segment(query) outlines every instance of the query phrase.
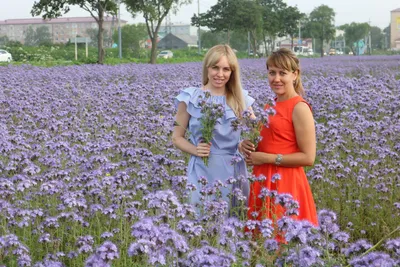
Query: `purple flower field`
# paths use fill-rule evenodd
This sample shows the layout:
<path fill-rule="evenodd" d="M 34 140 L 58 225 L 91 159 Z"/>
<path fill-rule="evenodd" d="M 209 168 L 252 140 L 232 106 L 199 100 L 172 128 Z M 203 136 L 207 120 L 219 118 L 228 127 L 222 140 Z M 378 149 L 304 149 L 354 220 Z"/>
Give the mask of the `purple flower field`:
<path fill-rule="evenodd" d="M 26 66 L 0 67 L 0 266 L 119 266 L 388 266 L 400 266 L 400 56 L 345 57 L 301 60 L 306 98 L 312 105 L 317 129 L 317 158 L 313 167 L 306 169 L 319 212 L 320 227 L 316 228 L 306 222 L 293 221 L 289 216 L 278 220 L 277 227 L 284 232 L 288 243 L 279 247 L 273 236 L 274 228 L 270 220 L 256 221 L 227 216 L 227 203 L 206 198 L 201 217 L 186 201 L 192 188 L 185 176 L 187 157 L 173 146 L 170 137 L 173 128 L 175 111 L 172 100 L 182 88 L 201 85 L 201 63 L 103 66 L 91 65 L 45 68 Z M 255 106 L 263 106 L 271 97 L 266 76 L 265 59 L 241 60 L 243 86 L 256 100 Z M 224 184 L 204 185 L 204 194 L 216 194 Z M 283 205 L 294 204 L 290 196 L 277 197 Z M 245 229 L 259 229 L 261 235 L 255 240 Z"/>

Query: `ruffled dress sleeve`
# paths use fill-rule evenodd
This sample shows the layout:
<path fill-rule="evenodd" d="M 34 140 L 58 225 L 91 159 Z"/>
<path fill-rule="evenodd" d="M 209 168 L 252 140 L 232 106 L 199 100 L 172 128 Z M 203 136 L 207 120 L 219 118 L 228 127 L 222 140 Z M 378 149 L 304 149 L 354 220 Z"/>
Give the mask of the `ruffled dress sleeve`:
<path fill-rule="evenodd" d="M 187 108 L 187 112 L 188 112 L 190 116 L 198 118 L 202 117 L 201 116 L 201 109 L 199 105 L 198 107 L 198 99 L 201 94 L 201 89 L 193 87 L 189 87 L 184 89 L 175 97 L 174 102 L 176 108 L 177 108 L 180 102 L 184 102 L 186 104 Z"/>

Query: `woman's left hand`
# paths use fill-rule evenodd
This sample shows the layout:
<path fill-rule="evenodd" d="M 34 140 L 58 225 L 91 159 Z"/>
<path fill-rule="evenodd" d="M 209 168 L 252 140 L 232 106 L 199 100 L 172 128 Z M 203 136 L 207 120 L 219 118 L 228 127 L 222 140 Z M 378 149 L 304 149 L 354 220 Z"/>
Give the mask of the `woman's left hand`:
<path fill-rule="evenodd" d="M 253 144 L 248 140 L 244 140 L 239 143 L 239 152 L 246 157 L 251 154 L 251 153 L 255 151 L 254 144 Z"/>
<path fill-rule="evenodd" d="M 263 160 L 264 159 L 263 154 L 265 153 L 261 152 L 253 152 L 247 155 L 246 156 L 245 161 L 248 166 L 261 165 L 265 163 Z"/>

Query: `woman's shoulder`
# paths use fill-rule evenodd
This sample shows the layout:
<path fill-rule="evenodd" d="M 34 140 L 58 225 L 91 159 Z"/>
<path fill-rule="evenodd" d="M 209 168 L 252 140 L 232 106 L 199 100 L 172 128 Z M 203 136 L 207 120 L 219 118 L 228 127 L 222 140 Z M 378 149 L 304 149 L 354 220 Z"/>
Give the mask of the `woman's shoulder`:
<path fill-rule="evenodd" d="M 188 101 L 193 102 L 197 99 L 201 92 L 201 89 L 196 87 L 186 87 L 188 88 L 181 89 L 177 96 L 175 97 L 176 99 L 177 100 L 181 102 L 182 101 L 186 102 L 186 105 Z"/>
<path fill-rule="evenodd" d="M 297 96 L 297 98 L 296 96 L 293 102 L 293 108 L 294 108 L 298 106 L 308 107 L 311 111 L 312 109 L 312 108 L 310 104 L 301 96 Z"/>
<path fill-rule="evenodd" d="M 195 117 L 200 117 L 201 115 L 200 108 L 198 104 L 199 96 L 200 96 L 202 92 L 201 88 L 195 87 L 189 87 L 187 88 L 181 89 L 179 93 L 175 98 L 175 106 L 177 107 L 179 103 L 184 102 L 186 105 L 187 112 L 192 116 Z"/>
<path fill-rule="evenodd" d="M 201 88 L 197 87 L 186 87 L 188 88 L 184 88 L 180 90 L 180 94 L 188 94 L 192 96 L 201 93 Z"/>

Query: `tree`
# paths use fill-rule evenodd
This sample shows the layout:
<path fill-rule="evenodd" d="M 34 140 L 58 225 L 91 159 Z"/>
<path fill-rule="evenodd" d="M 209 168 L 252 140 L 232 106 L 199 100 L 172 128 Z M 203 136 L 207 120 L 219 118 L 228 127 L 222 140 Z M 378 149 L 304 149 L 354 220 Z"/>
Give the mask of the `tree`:
<path fill-rule="evenodd" d="M 299 29 L 299 23 L 303 24 L 303 23 L 302 19 L 306 17 L 306 15 L 305 14 L 300 12 L 297 7 L 296 7 L 289 6 L 284 9 L 282 13 L 284 24 L 284 32 L 290 36 L 291 40 L 291 47 L 293 50 L 293 40 L 296 35 L 300 38 L 302 37 L 298 35 Z"/>
<path fill-rule="evenodd" d="M 201 37 L 202 47 L 205 48 L 210 48 L 218 44 L 224 43 L 227 38 L 227 32 L 205 31 L 201 31 Z M 235 30 L 235 31 L 230 32 L 230 46 L 234 49 L 235 49 L 239 51 L 245 51 L 248 47 L 248 36 L 247 32 Z"/>
<path fill-rule="evenodd" d="M 130 51 L 134 56 L 138 57 L 140 54 L 140 48 L 142 43 L 145 42 L 148 36 L 147 31 L 146 24 L 142 23 L 139 23 L 135 25 L 125 25 L 121 28 L 122 42 L 122 48 L 126 51 Z M 113 40 L 117 41 L 118 39 L 118 31 L 115 31 L 113 35 Z"/>
<path fill-rule="evenodd" d="M 385 35 L 384 38 L 385 38 L 384 45 L 385 43 L 384 48 L 387 49 L 391 47 L 390 41 L 391 39 L 391 25 L 389 24 L 383 31 Z"/>
<path fill-rule="evenodd" d="M 236 19 L 232 19 L 234 24 L 234 29 L 240 31 L 249 32 L 252 40 L 251 45 L 254 55 L 257 55 L 258 45 L 258 39 L 257 35 L 262 29 L 262 17 L 261 6 L 256 1 L 250 0 L 235 0 L 237 13 L 234 17 Z"/>
<path fill-rule="evenodd" d="M 359 54 L 358 47 L 359 41 L 365 37 L 368 33 L 370 27 L 368 23 L 357 23 L 353 22 L 350 24 L 346 24 L 339 27 L 339 28 L 345 32 L 344 35 L 346 42 L 349 46 L 354 55 L 358 55 Z"/>
<path fill-rule="evenodd" d="M 334 37 L 335 33 L 335 29 L 334 22 L 335 14 L 334 10 L 326 5 L 322 5 L 317 7 L 310 13 L 307 27 L 308 27 L 313 38 L 319 39 L 322 45 L 321 54 L 322 58 L 324 51 L 323 46 L 324 41 L 329 42 Z M 346 41 L 347 43 L 347 38 Z"/>
<path fill-rule="evenodd" d="M 246 51 L 248 48 L 248 32 L 237 30 L 235 30 L 231 32 L 230 37 L 230 46 L 235 49 L 239 51 Z"/>
<path fill-rule="evenodd" d="M 138 13 L 142 13 L 146 23 L 147 31 L 152 43 L 151 52 L 150 63 L 155 65 L 156 61 L 156 56 L 158 37 L 158 33 L 162 22 L 167 15 L 171 11 L 176 12 L 180 6 L 186 4 L 191 3 L 191 0 L 122 0 L 126 5 L 129 12 L 133 14 Z"/>
<path fill-rule="evenodd" d="M 98 28 L 90 28 L 86 30 L 86 32 L 90 39 L 90 45 L 93 46 L 98 46 L 98 38 L 97 38 L 99 33 L 98 30 Z M 103 46 L 105 42 L 106 44 L 109 39 L 110 38 L 108 33 L 106 32 L 108 31 L 104 31 L 103 34 Z"/>
<path fill-rule="evenodd" d="M 35 46 L 36 44 L 36 33 L 32 26 L 28 27 L 28 28 L 25 33 L 24 44 L 27 46 Z"/>
<path fill-rule="evenodd" d="M 40 45 L 48 45 L 52 43 L 52 37 L 48 27 L 44 26 L 43 26 L 36 28 L 36 38 L 39 46 Z"/>
<path fill-rule="evenodd" d="M 262 36 L 265 48 L 267 49 L 268 45 L 275 48 L 275 40 L 276 36 L 280 36 L 280 37 L 285 35 L 285 31 L 283 26 L 285 22 L 284 19 L 284 9 L 288 6 L 281 0 L 260 0 L 261 9 L 262 13 L 262 23 L 263 21 L 262 30 Z M 265 51 L 267 55 L 270 52 Z"/>
<path fill-rule="evenodd" d="M 9 41 L 9 38 L 5 35 L 6 36 L 1 36 L 0 39 L 0 46 L 6 45 Z"/>
<path fill-rule="evenodd" d="M 384 40 L 385 36 L 382 31 L 381 28 L 374 26 L 373 25 L 370 29 L 371 35 L 371 43 L 372 49 L 382 49 L 384 45 Z"/>
<path fill-rule="evenodd" d="M 32 16 L 37 16 L 43 13 L 43 19 L 47 19 L 56 18 L 61 16 L 69 12 L 72 5 L 76 5 L 90 13 L 90 14 L 96 21 L 98 25 L 98 63 L 102 64 L 104 60 L 105 51 L 104 50 L 103 39 L 104 27 L 103 29 L 104 16 L 107 11 L 115 15 L 116 15 L 117 7 L 115 0 L 48 0 L 39 0 L 38 2 L 34 2 L 31 12 Z"/>
<path fill-rule="evenodd" d="M 225 39 L 225 33 L 221 32 L 205 31 L 201 31 L 201 43 L 203 48 L 210 48 L 218 44 L 222 43 Z"/>
<path fill-rule="evenodd" d="M 198 26 L 207 27 L 213 32 L 227 32 L 227 42 L 229 45 L 230 39 L 230 32 L 235 28 L 234 18 L 237 17 L 237 9 L 236 0 L 218 0 L 216 4 L 210 8 L 210 10 L 205 13 L 200 13 L 199 16 L 195 15 L 191 18 L 191 24 L 194 26 Z"/>
<path fill-rule="evenodd" d="M 34 46 L 47 45 L 52 43 L 51 33 L 50 32 L 48 27 L 47 26 L 43 26 L 36 28 L 36 30 L 31 26 L 30 26 L 25 33 L 25 37 L 24 44 L 28 46 Z"/>

